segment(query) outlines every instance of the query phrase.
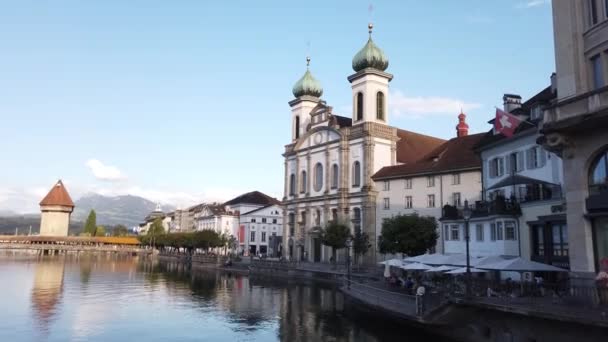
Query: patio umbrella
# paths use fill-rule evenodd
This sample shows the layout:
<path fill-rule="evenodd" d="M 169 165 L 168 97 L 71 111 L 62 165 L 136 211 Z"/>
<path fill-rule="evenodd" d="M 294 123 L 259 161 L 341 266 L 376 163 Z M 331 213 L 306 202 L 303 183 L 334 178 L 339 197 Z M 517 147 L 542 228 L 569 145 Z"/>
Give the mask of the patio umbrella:
<path fill-rule="evenodd" d="M 477 268 L 488 270 L 504 271 L 527 272 L 569 272 L 567 270 L 550 265 L 532 261 L 517 257 L 518 258 L 509 259 L 497 262 L 480 265 L 476 265 Z"/>
<path fill-rule="evenodd" d="M 419 263 L 416 262 L 416 263 L 405 264 L 399 267 L 404 270 L 412 270 L 410 271 L 417 270 L 421 270 L 423 271 L 432 268 L 432 266 L 429 266 L 425 264 Z"/>
<path fill-rule="evenodd" d="M 474 266 L 479 268 L 479 266 L 500 262 L 507 260 L 505 257 L 497 255 L 492 255 L 494 256 L 489 256 L 478 258 L 471 259 L 471 263 L 470 261 L 471 266 Z"/>
<path fill-rule="evenodd" d="M 463 268 L 458 268 L 451 271 L 444 273 L 447 274 L 464 274 L 467 272 L 467 268 L 465 267 L 461 267 Z M 489 272 L 486 270 L 478 269 L 473 267 L 471 267 L 469 268 L 471 273 L 480 273 Z"/>
<path fill-rule="evenodd" d="M 395 259 L 391 259 L 380 262 L 378 263 L 380 264 L 392 266 L 400 266 L 403 264 L 403 260 L 402 259 L 394 258 Z"/>
<path fill-rule="evenodd" d="M 440 266 L 434 267 L 425 271 L 426 272 L 430 273 L 433 272 L 442 272 L 454 270 L 458 268 L 459 267 L 452 266 L 442 265 Z"/>
<path fill-rule="evenodd" d="M 454 259 L 454 258 L 459 256 L 459 254 L 447 254 L 436 253 L 432 254 L 424 254 L 412 257 L 408 257 L 403 260 L 406 262 L 414 262 L 423 263 L 429 265 L 439 266 L 440 265 L 449 264 L 449 261 Z M 464 258 L 464 256 L 461 257 Z"/>

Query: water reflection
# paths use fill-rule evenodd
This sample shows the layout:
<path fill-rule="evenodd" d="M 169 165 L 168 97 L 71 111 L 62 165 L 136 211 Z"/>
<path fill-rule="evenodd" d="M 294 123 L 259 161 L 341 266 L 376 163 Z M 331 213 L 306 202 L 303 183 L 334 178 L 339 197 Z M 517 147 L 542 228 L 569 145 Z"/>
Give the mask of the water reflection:
<path fill-rule="evenodd" d="M 46 259 L 42 259 L 35 265 L 33 287 L 31 293 L 31 307 L 35 316 L 35 321 L 39 323 L 39 328 L 43 331 L 48 331 L 49 326 L 57 312 L 57 307 L 61 300 L 63 289 L 65 262 L 62 260 Z"/>

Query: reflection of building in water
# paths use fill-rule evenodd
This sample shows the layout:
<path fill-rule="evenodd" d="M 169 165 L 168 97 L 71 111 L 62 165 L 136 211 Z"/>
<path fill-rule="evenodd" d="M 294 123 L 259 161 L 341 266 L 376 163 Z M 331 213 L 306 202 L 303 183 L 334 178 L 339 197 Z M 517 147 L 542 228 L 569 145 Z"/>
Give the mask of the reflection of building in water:
<path fill-rule="evenodd" d="M 48 324 L 52 319 L 55 314 L 58 303 L 60 302 L 63 289 L 64 267 L 63 261 L 58 261 L 46 262 L 42 261 L 36 265 L 35 268 L 34 282 L 31 297 L 32 309 L 35 315 L 35 318 L 45 330 Z"/>

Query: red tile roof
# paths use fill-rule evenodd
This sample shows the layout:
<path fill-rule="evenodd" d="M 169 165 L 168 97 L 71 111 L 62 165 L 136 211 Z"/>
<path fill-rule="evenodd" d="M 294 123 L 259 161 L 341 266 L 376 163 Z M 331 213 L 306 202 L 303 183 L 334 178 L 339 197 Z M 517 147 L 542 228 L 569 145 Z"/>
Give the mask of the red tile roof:
<path fill-rule="evenodd" d="M 61 180 L 59 180 L 42 200 L 39 204 L 42 206 L 60 206 L 73 207 L 75 206 L 71 198 Z"/>
<path fill-rule="evenodd" d="M 477 134 L 454 138 L 446 142 L 435 148 L 416 161 L 394 166 L 388 166 L 381 169 L 371 177 L 375 180 L 403 177 L 424 174 L 433 174 L 468 169 L 481 169 L 481 161 L 478 155 L 474 151 L 473 147 L 484 137 L 485 133 Z"/>
<path fill-rule="evenodd" d="M 397 162 L 402 163 L 411 163 L 416 161 L 439 146 L 443 144 L 445 140 L 430 136 L 416 133 L 406 130 L 398 129 L 397 134 L 400 139 L 397 143 Z"/>

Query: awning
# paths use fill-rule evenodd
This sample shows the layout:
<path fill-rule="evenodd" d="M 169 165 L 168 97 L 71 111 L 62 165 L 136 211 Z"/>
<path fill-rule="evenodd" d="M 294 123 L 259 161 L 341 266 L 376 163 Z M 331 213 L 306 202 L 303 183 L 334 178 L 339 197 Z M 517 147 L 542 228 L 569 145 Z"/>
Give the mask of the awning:
<path fill-rule="evenodd" d="M 552 183 L 524 176 L 515 174 L 510 176 L 486 189 L 491 190 L 505 187 L 517 185 L 538 184 L 546 185 L 551 186 L 556 186 L 557 184 Z"/>

